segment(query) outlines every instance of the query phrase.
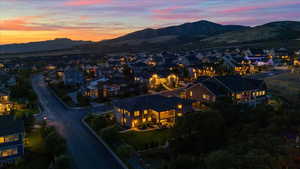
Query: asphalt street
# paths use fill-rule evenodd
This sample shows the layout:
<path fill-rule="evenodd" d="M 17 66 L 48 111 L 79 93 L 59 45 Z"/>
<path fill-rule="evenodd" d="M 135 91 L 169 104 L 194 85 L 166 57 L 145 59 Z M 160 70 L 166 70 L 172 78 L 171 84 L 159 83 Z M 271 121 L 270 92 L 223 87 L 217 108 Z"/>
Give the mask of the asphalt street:
<path fill-rule="evenodd" d="M 32 81 L 33 87 L 39 98 L 39 100 L 44 112 L 44 116 L 47 116 L 47 119 L 50 124 L 55 126 L 58 130 L 64 137 L 66 140 L 69 151 L 72 156 L 74 163 L 75 169 L 122 169 L 122 166 L 118 162 L 109 152 L 104 145 L 100 143 L 92 133 L 81 123 L 81 119 L 88 113 L 92 111 L 95 112 L 104 112 L 110 109 L 106 106 L 99 106 L 95 108 L 88 108 L 76 109 L 68 108 L 57 99 L 49 90 L 46 83 L 45 83 L 42 75 L 36 75 L 32 77 Z"/>

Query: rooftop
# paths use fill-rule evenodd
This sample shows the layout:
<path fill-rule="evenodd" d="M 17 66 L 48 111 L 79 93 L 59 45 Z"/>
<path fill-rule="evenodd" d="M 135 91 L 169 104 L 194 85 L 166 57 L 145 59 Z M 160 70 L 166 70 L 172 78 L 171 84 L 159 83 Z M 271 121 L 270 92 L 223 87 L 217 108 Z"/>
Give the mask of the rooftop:
<path fill-rule="evenodd" d="M 20 133 L 24 132 L 24 125 L 23 121 L 19 119 L 15 119 L 15 117 L 10 115 L 5 115 L 7 116 L 0 116 L 0 136 L 10 135 L 11 134 Z"/>
<path fill-rule="evenodd" d="M 152 109 L 159 112 L 174 109 L 176 108 L 178 104 L 187 104 L 190 102 L 188 101 L 180 98 L 174 97 L 167 97 L 160 95 L 143 95 L 145 96 L 140 96 L 132 98 L 120 100 L 114 102 L 114 105 L 119 108 L 126 109 L 126 110 L 131 112 L 135 111 L 140 110 Z"/>

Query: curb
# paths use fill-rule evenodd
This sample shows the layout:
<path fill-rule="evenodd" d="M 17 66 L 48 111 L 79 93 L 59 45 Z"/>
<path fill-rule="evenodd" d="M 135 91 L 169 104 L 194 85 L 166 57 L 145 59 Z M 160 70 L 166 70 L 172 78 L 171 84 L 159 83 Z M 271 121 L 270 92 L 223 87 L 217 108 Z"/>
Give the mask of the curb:
<path fill-rule="evenodd" d="M 98 136 L 96 132 L 85 122 L 86 117 L 83 117 L 81 120 L 81 121 L 88 130 L 96 137 L 99 142 L 101 142 L 110 153 L 118 162 L 122 167 L 124 169 L 129 169 L 123 162 L 112 150 L 102 138 Z"/>

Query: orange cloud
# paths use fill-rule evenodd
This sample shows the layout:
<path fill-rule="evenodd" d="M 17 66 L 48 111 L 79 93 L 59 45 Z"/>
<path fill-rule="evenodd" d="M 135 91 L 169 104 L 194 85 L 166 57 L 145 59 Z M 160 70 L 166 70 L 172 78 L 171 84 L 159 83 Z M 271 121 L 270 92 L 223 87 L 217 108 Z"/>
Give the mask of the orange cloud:
<path fill-rule="evenodd" d="M 1 20 L 0 23 L 0 30 L 23 30 L 30 31 L 37 30 L 36 28 L 29 25 L 32 21 L 41 17 L 35 16 L 23 16 L 25 17 L 20 17 L 11 19 Z"/>

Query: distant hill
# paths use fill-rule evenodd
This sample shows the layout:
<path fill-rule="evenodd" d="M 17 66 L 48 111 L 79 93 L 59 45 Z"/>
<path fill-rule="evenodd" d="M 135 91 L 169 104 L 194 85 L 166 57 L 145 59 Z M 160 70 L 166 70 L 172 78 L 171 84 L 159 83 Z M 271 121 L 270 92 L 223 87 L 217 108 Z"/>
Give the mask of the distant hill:
<path fill-rule="evenodd" d="M 147 29 L 131 33 L 115 39 L 103 41 L 88 49 L 96 49 L 96 51 L 106 52 L 129 52 L 153 50 L 180 49 L 191 49 L 200 48 L 204 49 L 228 47 L 252 47 L 252 46 L 273 48 L 274 47 L 286 47 L 297 48 L 300 43 L 300 22 L 294 21 L 287 21 L 273 22 L 258 26 L 251 27 L 236 25 L 223 25 L 207 21 L 197 21 L 199 22 L 187 23 L 182 25 L 156 29 Z"/>
<path fill-rule="evenodd" d="M 276 40 L 296 40 L 300 38 L 300 22 L 292 21 L 284 21 L 280 22 L 273 22 L 255 27 L 237 31 L 224 33 L 225 34 L 221 34 L 209 37 L 205 39 L 201 40 L 202 41 L 206 43 L 223 43 L 227 44 L 234 43 L 245 43 L 261 41 Z"/>
<path fill-rule="evenodd" d="M 93 44 L 93 42 L 87 41 L 74 41 L 70 39 L 64 38 L 58 38 L 60 39 L 48 40 L 49 41 L 33 42 L 28 43 L 16 44 L 0 45 L 0 54 L 11 53 L 22 53 L 31 52 L 46 51 L 55 50 L 72 48 L 73 47 L 83 45 Z"/>
<path fill-rule="evenodd" d="M 180 38 L 203 38 L 228 32 L 247 29 L 249 27 L 237 25 L 223 25 L 203 20 L 196 22 L 191 23 L 187 23 L 180 25 L 157 29 L 152 29 L 150 28 L 135 32 L 126 35 L 112 40 L 103 41 L 103 43 L 108 44 L 138 44 L 144 42 L 152 42 L 154 43 L 159 42 L 168 41 Z"/>

